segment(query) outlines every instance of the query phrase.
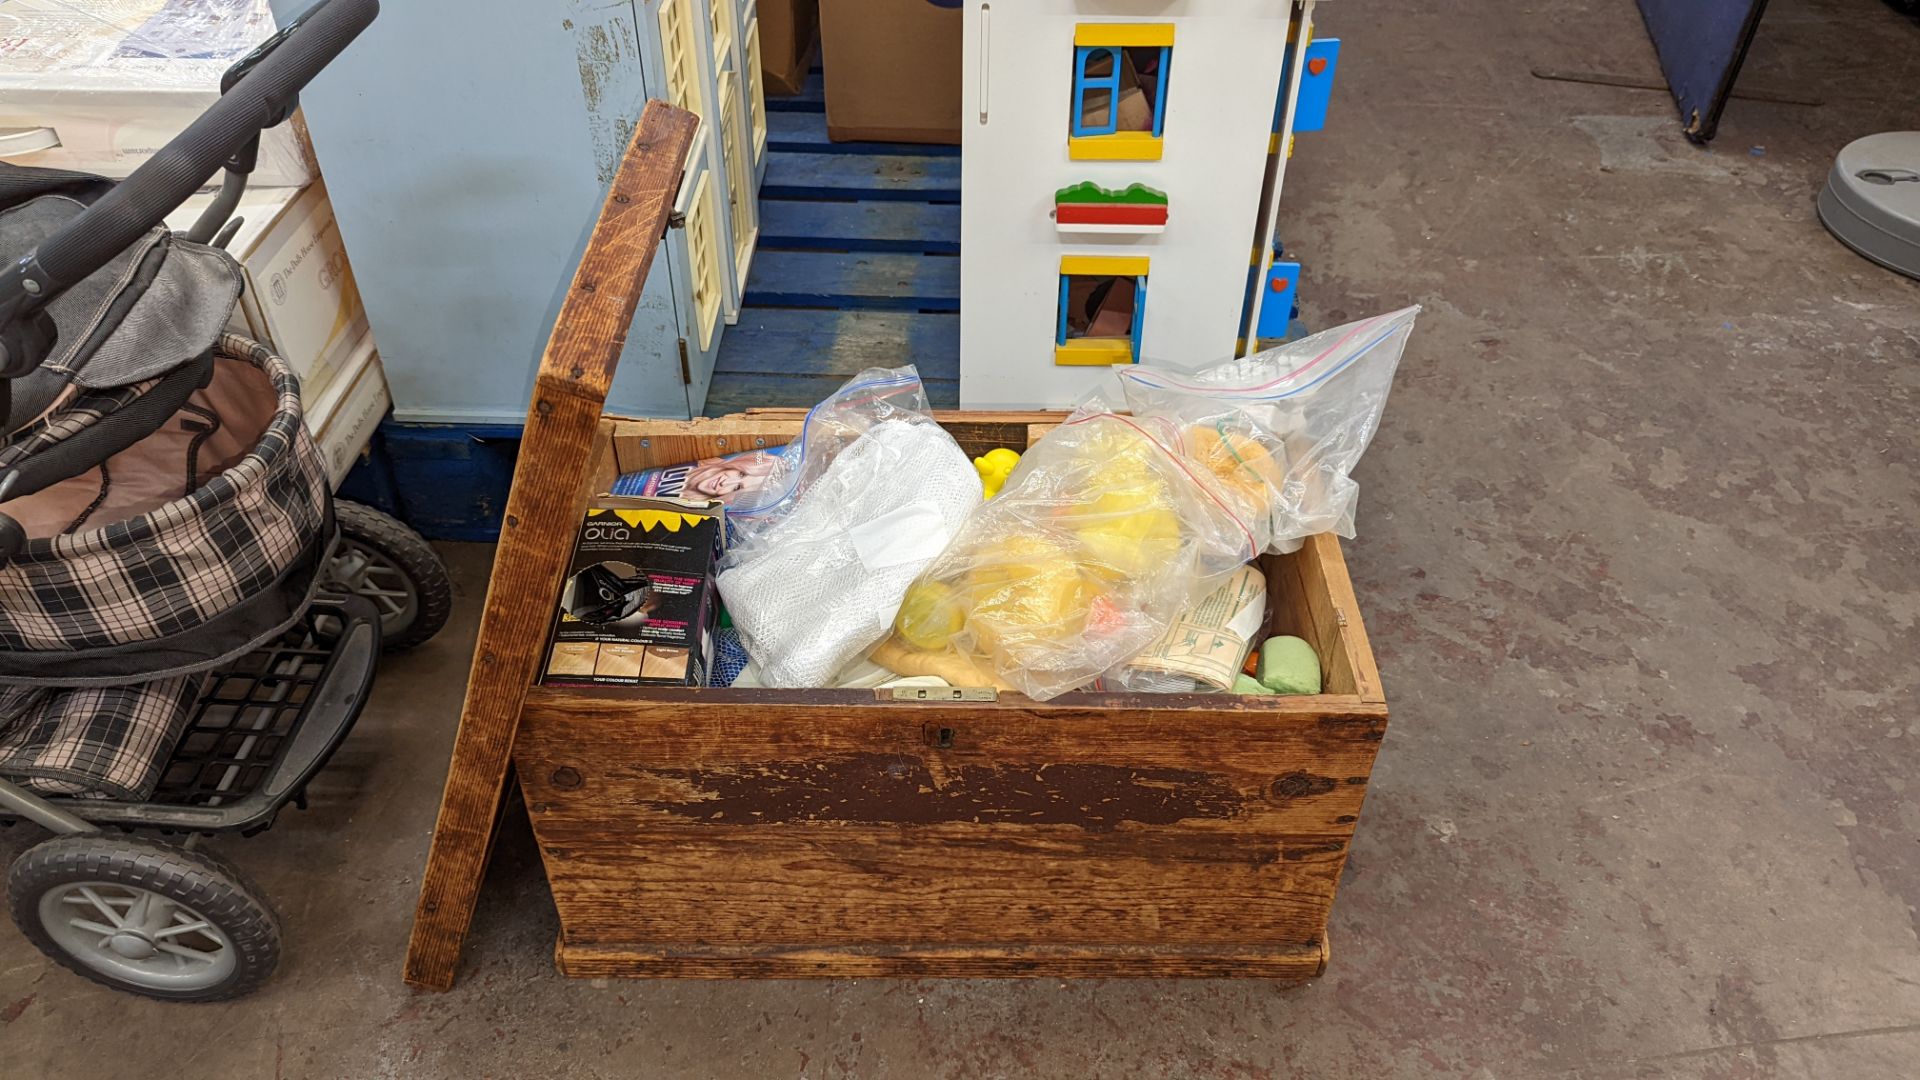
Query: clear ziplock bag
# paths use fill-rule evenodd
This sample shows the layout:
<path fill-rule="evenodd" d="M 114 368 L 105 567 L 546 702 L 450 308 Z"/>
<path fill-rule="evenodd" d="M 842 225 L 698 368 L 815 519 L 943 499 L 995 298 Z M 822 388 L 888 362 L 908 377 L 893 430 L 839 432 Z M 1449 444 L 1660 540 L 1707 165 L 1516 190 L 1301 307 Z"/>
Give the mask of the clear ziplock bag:
<path fill-rule="evenodd" d="M 864 372 L 809 412 L 800 437 L 787 447 L 767 486 L 751 505 L 727 510 L 733 536 L 717 577 L 718 587 L 763 685 L 774 687 L 831 687 L 836 672 L 886 638 L 907 587 L 948 542 L 982 498 L 982 484 L 969 458 L 929 414 L 918 373 L 912 367 Z"/>
<path fill-rule="evenodd" d="M 1305 537 L 1326 531 L 1352 538 L 1358 490 L 1350 475 L 1376 431 L 1400 357 L 1420 309 L 1416 306 L 1331 329 L 1252 355 L 1186 373 L 1149 366 L 1122 367 L 1118 373 L 1130 412 L 1179 424 L 1186 453 L 1218 467 L 1227 477 L 1236 473 L 1236 458 L 1244 458 L 1272 493 L 1264 508 L 1272 550 L 1295 551 Z"/>
<path fill-rule="evenodd" d="M 1263 552 L 1291 550 L 1307 535 L 1330 530 L 1352 535 L 1355 489 L 1348 475 L 1377 427 L 1395 366 L 1418 308 L 1410 308 L 1192 373 L 1131 366 L 1118 370 L 1130 416 L 1096 396 L 1026 452 L 999 495 L 983 504 L 908 591 L 896 622 L 896 641 L 923 654 L 952 654 L 1038 701 L 1084 686 L 1141 655 L 1193 604 Z"/>
<path fill-rule="evenodd" d="M 730 546 L 753 538 L 774 526 L 792 511 L 803 494 L 823 474 L 840 451 L 876 425 L 891 420 L 932 423 L 929 403 L 915 366 L 865 369 L 807 412 L 799 436 L 782 449 L 758 491 L 744 498 L 736 498 L 727 506 Z"/>
<path fill-rule="evenodd" d="M 1095 401 L 1029 448 L 999 495 L 983 504 L 908 591 L 896 627 L 903 644 L 925 653 L 955 652 L 1014 689 L 1040 701 L 1079 687 L 1142 651 L 1164 632 L 1197 589 L 1201 595 L 1258 554 L 1263 542 L 1244 519 L 1247 509 L 1179 451 L 1177 425 L 1114 414 Z"/>

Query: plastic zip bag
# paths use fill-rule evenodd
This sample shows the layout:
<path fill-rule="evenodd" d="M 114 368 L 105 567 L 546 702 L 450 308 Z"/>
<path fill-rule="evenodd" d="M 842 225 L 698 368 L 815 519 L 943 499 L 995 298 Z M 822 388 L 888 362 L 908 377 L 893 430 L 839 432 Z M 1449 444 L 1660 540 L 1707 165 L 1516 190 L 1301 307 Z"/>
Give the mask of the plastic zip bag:
<path fill-rule="evenodd" d="M 1295 551 L 1305 537 L 1326 531 L 1353 538 L 1358 489 L 1349 476 L 1377 429 L 1397 365 L 1420 308 L 1416 306 L 1324 331 L 1259 353 L 1187 373 L 1143 365 L 1118 369 L 1130 412 L 1180 423 L 1188 453 L 1232 473 L 1234 457 L 1247 452 L 1235 439 L 1256 447 L 1261 472 L 1274 471 L 1279 479 L 1266 508 L 1272 550 Z"/>
<path fill-rule="evenodd" d="M 1159 637 L 1196 592 L 1201 596 L 1260 552 L 1260 539 L 1243 518 L 1244 510 L 1179 451 L 1177 426 L 1153 419 L 1116 415 L 1096 400 L 1027 450 L 1000 495 L 982 505 L 909 591 L 896 625 L 905 644 L 924 652 L 952 651 L 1037 701 L 1080 687 L 1139 653 Z"/>
<path fill-rule="evenodd" d="M 749 541 L 769 530 L 790 514 L 802 494 L 825 472 L 838 452 L 877 424 L 890 420 L 922 420 L 931 424 L 930 407 L 915 366 L 864 369 L 806 413 L 799 436 L 782 450 L 757 492 L 728 505 L 730 545 Z"/>
<path fill-rule="evenodd" d="M 920 656 L 954 655 L 1038 701 L 1090 684 L 1138 656 L 1164 634 L 1182 612 L 1263 552 L 1295 549 L 1306 535 L 1329 530 L 1352 536 L 1355 488 L 1348 474 L 1372 437 L 1417 308 L 1410 308 L 1192 373 L 1129 366 L 1118 373 L 1131 415 L 1119 415 L 1097 395 L 1026 452 L 999 495 L 984 504 L 908 592 L 896 623 L 896 640 Z"/>
<path fill-rule="evenodd" d="M 864 372 L 809 412 L 800 437 L 783 453 L 767 488 L 748 506 L 728 509 L 735 536 L 722 560 L 717 584 L 763 685 L 775 687 L 830 687 L 837 672 L 886 638 L 908 586 L 960 528 L 982 497 L 981 480 L 965 453 L 931 417 L 917 372 L 912 367 Z"/>

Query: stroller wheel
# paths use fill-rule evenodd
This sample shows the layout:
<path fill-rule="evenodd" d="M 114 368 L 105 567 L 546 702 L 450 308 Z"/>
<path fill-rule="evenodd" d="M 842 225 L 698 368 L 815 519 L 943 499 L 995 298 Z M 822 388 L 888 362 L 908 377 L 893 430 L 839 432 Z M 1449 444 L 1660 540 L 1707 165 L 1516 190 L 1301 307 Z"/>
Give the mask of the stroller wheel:
<path fill-rule="evenodd" d="M 272 974 L 281 952 L 278 916 L 235 870 L 207 856 L 145 839 L 87 834 L 56 836 L 28 850 L 14 862 L 7 876 L 12 915 L 22 932 L 47 956 L 78 974 L 111 987 L 163 1000 L 208 1001 L 235 998 L 253 991 Z"/>
<path fill-rule="evenodd" d="M 341 537 L 325 574 L 327 588 L 368 598 L 380 612 L 382 645 L 389 650 L 406 649 L 424 643 L 444 626 L 452 611 L 452 591 L 445 565 L 429 543 L 397 519 L 365 505 L 337 499 L 334 510 Z"/>

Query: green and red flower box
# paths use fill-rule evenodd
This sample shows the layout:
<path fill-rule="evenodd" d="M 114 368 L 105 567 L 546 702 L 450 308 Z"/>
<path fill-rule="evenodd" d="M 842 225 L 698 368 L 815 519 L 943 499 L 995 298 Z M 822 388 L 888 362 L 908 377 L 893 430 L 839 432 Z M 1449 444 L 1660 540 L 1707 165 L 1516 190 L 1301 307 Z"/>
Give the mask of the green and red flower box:
<path fill-rule="evenodd" d="M 1061 232 L 1160 232 L 1167 225 L 1169 201 L 1166 194 L 1136 182 L 1118 191 L 1101 187 L 1089 180 L 1057 190 L 1053 218 Z"/>

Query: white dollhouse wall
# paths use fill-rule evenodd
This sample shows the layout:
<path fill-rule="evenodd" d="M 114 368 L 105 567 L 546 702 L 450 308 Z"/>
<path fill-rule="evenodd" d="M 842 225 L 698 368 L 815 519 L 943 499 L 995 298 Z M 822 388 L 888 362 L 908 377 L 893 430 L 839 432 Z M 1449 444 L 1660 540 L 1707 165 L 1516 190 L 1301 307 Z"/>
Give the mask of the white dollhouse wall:
<path fill-rule="evenodd" d="M 1110 367 L 1069 360 L 1059 346 L 1063 267 L 1082 257 L 1145 259 L 1145 301 L 1138 328 L 1138 360 L 1187 367 L 1232 357 L 1241 336 L 1253 253 L 1270 245 L 1268 208 L 1260 203 L 1291 18 L 1310 3 L 1277 3 L 1272 0 L 967 0 L 963 66 L 961 405 L 968 408 L 1066 407 L 1094 388 L 1110 386 Z M 1069 148 L 1070 124 L 1081 106 L 1075 95 L 1076 30 L 1108 25 L 1140 27 L 1139 40 L 1157 41 L 1171 27 L 1157 160 L 1075 160 Z M 1137 182 L 1167 194 L 1165 228 L 1062 231 L 1054 219 L 1056 190 L 1084 181 L 1117 191 Z M 1080 154 L 1134 154 L 1144 143 L 1135 135 L 1129 149 L 1082 143 Z M 1129 40 L 1121 31 L 1081 33 L 1081 41 Z"/>

